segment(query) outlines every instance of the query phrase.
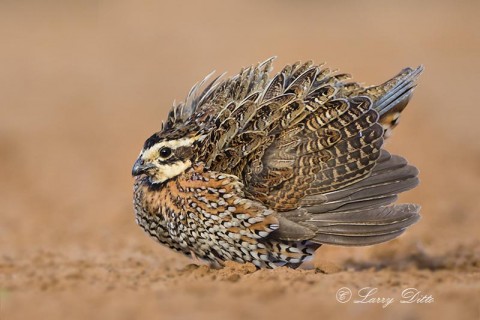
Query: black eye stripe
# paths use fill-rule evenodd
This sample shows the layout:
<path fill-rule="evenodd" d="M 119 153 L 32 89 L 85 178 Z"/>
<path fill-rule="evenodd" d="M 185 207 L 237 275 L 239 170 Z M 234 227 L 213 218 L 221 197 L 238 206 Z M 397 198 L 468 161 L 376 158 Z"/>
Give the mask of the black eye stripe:
<path fill-rule="evenodd" d="M 173 157 L 171 157 L 167 159 L 161 159 L 161 157 L 158 161 L 159 164 L 162 165 L 168 165 L 173 164 L 179 161 L 179 160 Z"/>

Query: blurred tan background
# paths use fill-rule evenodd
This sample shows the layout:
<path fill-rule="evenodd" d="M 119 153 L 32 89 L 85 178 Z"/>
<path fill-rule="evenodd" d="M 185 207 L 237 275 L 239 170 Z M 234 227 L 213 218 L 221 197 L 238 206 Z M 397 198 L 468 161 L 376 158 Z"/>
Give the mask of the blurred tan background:
<path fill-rule="evenodd" d="M 335 291 L 341 286 L 360 287 L 370 285 L 375 277 L 379 288 L 394 295 L 405 285 L 418 285 L 438 298 L 433 305 L 396 305 L 388 309 L 397 317 L 448 316 L 469 319 L 480 318 L 476 302 L 480 298 L 479 261 L 480 119 L 477 92 L 480 70 L 480 2 L 476 1 L 150 1 L 1 1 L 0 11 L 0 319 L 87 317 L 130 319 L 149 316 L 176 318 L 280 316 L 384 316 L 386 311 L 379 306 L 360 306 L 335 302 Z M 406 157 L 420 168 L 422 185 L 400 198 L 423 205 L 422 220 L 397 241 L 371 248 L 326 248 L 318 252 L 320 260 L 342 271 L 331 275 L 309 271 L 264 271 L 242 274 L 232 282 L 230 276 L 211 270 L 182 270 L 190 261 L 154 243 L 135 225 L 131 204 L 131 167 L 146 137 L 158 129 L 174 99 L 182 100 L 192 85 L 213 70 L 235 74 L 241 67 L 256 63 L 276 54 L 275 71 L 294 61 L 312 59 L 352 74 L 355 80 L 371 85 L 382 82 L 407 66 L 426 65 L 417 90 L 387 148 Z M 353 272 L 346 266 L 353 263 Z"/>

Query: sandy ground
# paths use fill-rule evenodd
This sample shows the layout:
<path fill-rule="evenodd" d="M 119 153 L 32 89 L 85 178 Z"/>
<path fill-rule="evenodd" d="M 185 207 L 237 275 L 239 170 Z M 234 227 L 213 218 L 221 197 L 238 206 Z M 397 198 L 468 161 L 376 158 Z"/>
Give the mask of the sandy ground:
<path fill-rule="evenodd" d="M 0 320 L 29 319 L 127 319 L 148 318 L 175 319 L 250 318 L 319 318 L 480 319 L 480 218 L 479 194 L 480 186 L 480 110 L 477 97 L 480 68 L 480 1 L 399 1 L 395 2 L 351 1 L 220 1 L 214 2 L 92 1 L 0 1 Z M 192 84 L 214 69 L 231 72 L 277 54 L 276 70 L 293 61 L 312 59 L 352 73 L 357 81 L 377 84 L 406 66 L 425 65 L 426 69 L 413 99 L 387 148 L 404 156 L 421 169 L 421 186 L 402 196 L 400 200 L 422 204 L 422 220 L 398 240 L 368 248 L 323 247 L 318 252 L 310 270 L 256 270 L 248 265 L 230 264 L 220 271 L 199 265 L 154 243 L 135 225 L 131 204 L 131 166 L 145 138 L 158 128 L 174 98 L 182 100 Z M 378 288 L 374 298 L 394 298 L 393 303 L 354 303 L 367 288 Z M 400 303 L 402 291 L 410 287 L 419 290 L 416 303 Z M 344 304 L 336 300 L 338 290 L 345 287 L 352 291 L 352 299 Z"/>

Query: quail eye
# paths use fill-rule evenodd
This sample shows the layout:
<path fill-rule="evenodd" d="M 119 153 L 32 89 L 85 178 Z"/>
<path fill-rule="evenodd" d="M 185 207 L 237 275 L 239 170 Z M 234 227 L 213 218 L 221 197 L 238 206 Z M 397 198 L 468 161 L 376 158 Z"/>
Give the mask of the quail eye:
<path fill-rule="evenodd" d="M 169 157 L 172 153 L 172 149 L 168 147 L 164 147 L 160 149 L 159 153 L 160 157 L 161 157 L 165 159 Z"/>

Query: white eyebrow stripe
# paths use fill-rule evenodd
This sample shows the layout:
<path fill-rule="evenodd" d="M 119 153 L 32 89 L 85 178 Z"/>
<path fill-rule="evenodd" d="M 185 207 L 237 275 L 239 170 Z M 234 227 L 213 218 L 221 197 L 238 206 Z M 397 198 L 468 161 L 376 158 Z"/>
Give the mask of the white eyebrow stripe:
<path fill-rule="evenodd" d="M 143 151 L 143 155 L 142 158 L 145 159 L 153 159 L 157 157 L 159 149 L 165 147 L 169 147 L 174 150 L 181 147 L 191 146 L 198 138 L 199 137 L 193 137 L 191 138 L 184 138 L 176 140 L 168 141 L 164 141 L 160 143 L 158 143 L 154 145 L 148 149 Z"/>
<path fill-rule="evenodd" d="M 165 141 L 163 145 L 161 143 L 162 147 L 164 147 L 166 146 L 171 148 L 174 149 L 181 147 L 188 146 L 192 145 L 193 143 L 196 139 L 196 137 L 194 138 L 186 138 L 175 140 L 169 141 Z"/>

